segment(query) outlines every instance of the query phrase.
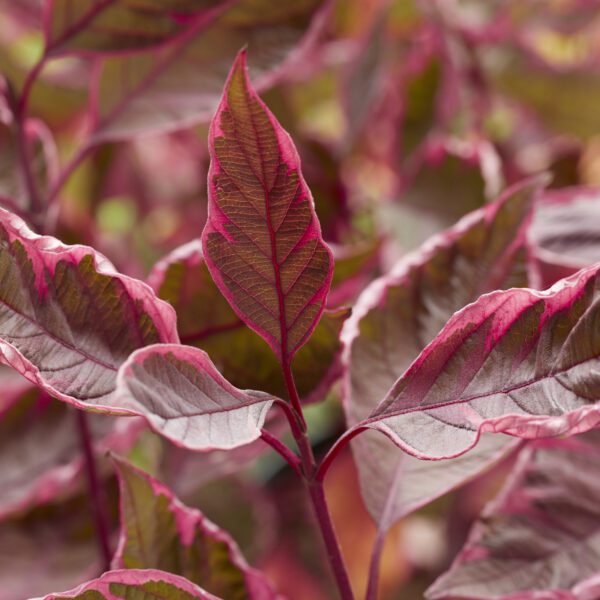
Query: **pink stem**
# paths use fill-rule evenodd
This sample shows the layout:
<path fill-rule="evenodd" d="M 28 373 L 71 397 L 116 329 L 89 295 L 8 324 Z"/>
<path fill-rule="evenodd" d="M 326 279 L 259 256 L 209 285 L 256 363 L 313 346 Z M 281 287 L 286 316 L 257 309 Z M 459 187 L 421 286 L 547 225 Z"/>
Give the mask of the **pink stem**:
<path fill-rule="evenodd" d="M 298 476 L 302 477 L 303 475 L 300 459 L 282 442 L 268 431 L 264 429 L 261 432 L 261 439 L 270 446 L 283 457 L 296 473 Z"/>
<path fill-rule="evenodd" d="M 334 444 L 323 459 L 320 464 L 315 477 L 315 478 L 322 482 L 331 464 L 335 459 L 341 450 L 358 434 L 366 429 L 363 427 L 355 427 L 345 432 Z"/>
<path fill-rule="evenodd" d="M 300 453 L 305 482 L 308 489 L 309 495 L 327 553 L 328 558 L 336 581 L 340 596 L 342 600 L 355 600 L 343 557 L 328 507 L 322 480 L 316 478 L 317 468 L 310 442 L 306 433 L 306 426 L 300 401 L 289 362 L 282 364 L 287 390 L 290 398 L 291 406 L 287 407 L 286 414 Z"/>
<path fill-rule="evenodd" d="M 98 476 L 96 460 L 94 454 L 89 426 L 86 413 L 81 410 L 76 410 L 81 443 L 84 454 L 88 484 L 94 517 L 98 544 L 102 562 L 103 571 L 109 571 L 112 555 L 109 540 L 109 528 L 104 495 Z"/>

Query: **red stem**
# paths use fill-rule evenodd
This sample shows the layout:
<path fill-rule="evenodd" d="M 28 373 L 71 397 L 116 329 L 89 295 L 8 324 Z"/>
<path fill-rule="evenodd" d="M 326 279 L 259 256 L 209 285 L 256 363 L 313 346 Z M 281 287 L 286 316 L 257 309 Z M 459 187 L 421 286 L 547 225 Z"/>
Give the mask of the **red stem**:
<path fill-rule="evenodd" d="M 94 517 L 98 544 L 104 572 L 110 570 L 110 566 L 112 555 L 109 540 L 109 528 L 108 519 L 106 513 L 106 506 L 103 491 L 98 477 L 97 466 L 92 446 L 91 435 L 86 413 L 81 410 L 76 410 L 77 417 L 82 449 L 83 449 L 89 490 Z"/>
<path fill-rule="evenodd" d="M 323 459 L 320 464 L 315 477 L 315 478 L 322 482 L 331 464 L 335 459 L 341 450 L 357 435 L 367 428 L 362 427 L 355 427 L 345 432 L 334 444 Z"/>
<path fill-rule="evenodd" d="M 303 431 L 306 431 L 306 423 L 304 417 L 301 403 L 291 367 L 291 362 L 288 360 L 284 360 L 282 364 L 282 368 L 286 386 L 291 404 L 298 418 Z"/>
<path fill-rule="evenodd" d="M 322 480 L 316 478 L 317 468 L 310 442 L 306 433 L 306 424 L 302 412 L 301 404 L 295 384 L 289 362 L 282 365 L 286 385 L 291 405 L 287 407 L 286 414 L 300 453 L 305 482 L 307 486 L 314 513 L 316 517 L 327 554 L 337 585 L 342 600 L 354 600 L 354 598 L 347 571 L 328 507 Z"/>
<path fill-rule="evenodd" d="M 285 461 L 289 464 L 299 477 L 303 476 L 300 459 L 286 445 L 268 431 L 264 429 L 261 432 L 261 439 L 270 446 L 283 457 Z"/>
<path fill-rule="evenodd" d="M 378 529 L 372 552 L 369 570 L 368 583 L 365 600 L 376 600 L 379 581 L 379 568 L 385 540 L 385 531 Z"/>

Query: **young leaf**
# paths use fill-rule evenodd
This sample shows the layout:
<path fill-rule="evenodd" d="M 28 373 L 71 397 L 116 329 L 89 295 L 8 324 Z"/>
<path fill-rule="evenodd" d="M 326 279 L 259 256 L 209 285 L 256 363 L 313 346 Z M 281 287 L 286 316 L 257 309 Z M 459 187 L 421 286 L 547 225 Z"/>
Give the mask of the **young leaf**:
<path fill-rule="evenodd" d="M 307 340 L 314 329 L 323 310 L 332 277 L 333 263 L 331 252 L 322 239 L 312 197 L 300 172 L 299 159 L 291 139 L 252 88 L 247 74 L 246 54 L 243 50 L 238 56 L 227 81 L 221 102 L 211 125 L 209 140 L 211 163 L 209 174 L 209 215 L 202 237 L 204 255 L 210 272 L 218 287 L 241 319 L 264 338 L 284 365 L 289 365 L 295 353 Z"/>
<path fill-rule="evenodd" d="M 274 600 L 276 596 L 269 583 L 261 573 L 249 567 L 236 544 L 229 535 L 207 519 L 200 511 L 184 506 L 168 488 L 149 475 L 133 467 L 123 460 L 115 459 L 120 485 L 121 503 L 121 531 L 118 548 L 112 564 L 112 569 L 157 569 L 180 575 L 210 592 L 229 600 Z"/>
<path fill-rule="evenodd" d="M 367 418 L 394 383 L 455 312 L 484 293 L 499 288 L 526 285 L 526 233 L 531 215 L 533 200 L 541 183 L 540 179 L 532 179 L 512 188 L 494 203 L 467 216 L 452 228 L 434 238 L 420 250 L 402 260 L 391 273 L 375 281 L 363 292 L 343 330 L 345 373 L 345 409 L 350 426 Z M 359 472 L 362 493 L 371 515 L 384 531 L 403 515 L 465 481 L 510 450 L 510 441 L 494 436 L 485 439 L 476 452 L 448 464 L 424 463 L 394 450 L 387 439 L 375 433 L 365 432 L 356 438 L 352 445 Z"/>
<path fill-rule="evenodd" d="M 359 427 L 375 429 L 387 435 L 394 443 L 415 456 L 434 460 L 458 456 L 475 446 L 481 433 L 488 431 L 507 433 L 518 437 L 533 438 L 579 433 L 594 427 L 600 422 L 600 329 L 600 265 L 596 265 L 559 282 L 544 292 L 527 289 L 513 289 L 487 294 L 455 315 L 391 389 L 384 400 Z"/>
<path fill-rule="evenodd" d="M 94 121 L 93 144 L 153 132 L 171 130 L 203 120 L 208 120 L 216 108 L 229 67 L 239 49 L 247 45 L 251 51 L 250 67 L 257 76 L 260 87 L 269 87 L 284 74 L 284 66 L 290 68 L 299 62 L 322 28 L 328 2 L 320 0 L 227 0 L 206 11 L 206 19 L 202 15 L 161 48 L 146 52 L 108 57 L 96 73 L 93 86 Z"/>
<path fill-rule="evenodd" d="M 168 600 L 220 600 L 220 599 L 181 577 L 170 573 L 151 569 L 143 570 L 131 569 L 129 570 L 117 570 L 106 572 L 97 579 L 85 583 L 70 591 L 49 594 L 37 600 Z"/>
<path fill-rule="evenodd" d="M 0 518 L 49 501 L 59 495 L 63 498 L 74 494 L 81 482 L 83 462 L 81 443 L 74 412 L 64 403 L 52 399 L 45 393 L 39 391 L 15 372 L 3 367 L 8 373 L 3 372 L 0 381 L 3 392 L 0 402 Z M 130 448 L 144 424 L 141 419 L 117 419 L 103 415 L 90 415 L 88 419 L 94 446 L 101 454 L 110 449 L 124 453 Z M 40 439 L 44 439 L 44 451 L 40 452 Z"/>
<path fill-rule="evenodd" d="M 600 261 L 600 230 L 598 226 L 600 219 L 600 196 L 596 188 L 570 187 L 545 193 L 538 204 L 531 230 L 531 240 L 534 247 L 534 254 L 540 268 L 543 286 L 548 286 L 580 269 Z"/>
<path fill-rule="evenodd" d="M 533 599 L 582 600 L 598 597 L 579 593 L 582 589 L 589 588 L 591 582 L 584 582 L 599 572 L 600 554 L 598 547 L 600 540 L 600 446 L 597 432 L 593 432 L 593 438 L 584 444 L 585 435 L 574 444 L 541 449 L 530 448 L 523 452 L 509 480 L 496 499 L 487 506 L 471 533 L 467 543 L 455 560 L 451 568 L 429 588 L 425 597 L 431 600 L 448 600 L 458 598 L 469 600 Z"/>
<path fill-rule="evenodd" d="M 102 255 L 85 246 L 66 246 L 50 236 L 39 236 L 30 231 L 20 218 L 0 209 L 0 360 L 14 368 L 29 380 L 57 398 L 78 406 L 120 412 L 118 408 L 111 408 L 110 399 L 114 390 L 117 370 L 133 350 L 152 343 L 178 341 L 174 311 L 168 304 L 156 298 L 151 289 L 144 283 L 117 273 Z"/>
<path fill-rule="evenodd" d="M 70 0 L 50 0 L 46 5 L 44 15 L 44 26 L 46 41 L 45 52 L 47 56 L 58 56 L 72 54 L 94 54 L 113 53 L 140 50 L 166 42 L 182 33 L 196 21 L 209 16 L 219 4 L 224 5 L 228 3 L 217 0 L 178 0 L 134 2 L 127 0 L 78 0 L 75 4 Z"/>
<path fill-rule="evenodd" d="M 225 378 L 240 389 L 259 389 L 283 398 L 286 391 L 280 365 L 268 346 L 259 336 L 244 325 L 220 293 L 208 271 L 199 240 L 194 240 L 176 250 L 155 265 L 148 280 L 159 296 L 169 302 L 176 310 L 179 333 L 183 342 L 200 348 L 206 351 Z M 339 334 L 349 311 L 344 309 L 332 311 L 326 310 L 307 343 L 299 351 L 294 359 L 293 371 L 300 395 L 305 403 L 322 400 L 333 382 L 341 375 L 341 345 Z"/>
<path fill-rule="evenodd" d="M 221 449 L 233 448 L 250 442 L 258 438 L 267 413 L 276 398 L 263 392 L 238 390 L 222 377 L 206 353 L 196 348 L 174 344 L 158 344 L 135 351 L 119 370 L 115 404 L 145 417 L 152 428 L 178 445 L 194 450 Z"/>

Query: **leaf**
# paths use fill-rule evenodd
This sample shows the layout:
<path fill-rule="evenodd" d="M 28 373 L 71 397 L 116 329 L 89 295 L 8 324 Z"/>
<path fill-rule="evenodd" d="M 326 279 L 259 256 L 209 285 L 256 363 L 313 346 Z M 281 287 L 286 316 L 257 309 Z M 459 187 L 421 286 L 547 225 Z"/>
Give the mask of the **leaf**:
<path fill-rule="evenodd" d="M 10 369 L 8 373 L 2 372 L 1 382 L 3 393 L 0 403 L 0 519 L 35 505 L 40 505 L 58 497 L 69 497 L 81 487 L 83 460 L 80 437 L 74 412 L 65 403 L 54 400 L 34 387 Z M 124 452 L 132 446 L 143 424 L 139 419 L 116 419 L 103 415 L 89 415 L 88 420 L 95 447 L 100 454 L 110 449 Z M 43 440 L 43 452 L 40 452 L 40 440 Z"/>
<path fill-rule="evenodd" d="M 299 62 L 324 25 L 325 12 L 318 11 L 322 7 L 326 9 L 328 2 L 321 0 L 239 0 L 222 2 L 203 19 L 196 20 L 171 42 L 151 51 L 107 58 L 96 74 L 93 90 L 95 111 L 95 126 L 91 141 L 95 144 L 109 140 L 124 139 L 142 134 L 176 129 L 209 119 L 216 108 L 229 67 L 239 49 L 247 45 L 251 55 L 250 66 L 261 88 L 269 87 L 289 69 Z"/>
<path fill-rule="evenodd" d="M 145 417 L 152 428 L 178 445 L 194 450 L 223 449 L 233 448 L 250 442 L 258 438 L 268 410 L 277 399 L 263 392 L 238 390 L 222 377 L 206 353 L 196 348 L 174 344 L 158 344 L 135 351 L 119 370 L 116 397 L 117 405 Z"/>
<path fill-rule="evenodd" d="M 85 583 L 72 590 L 59 593 L 48 594 L 37 600 L 65 600 L 69 599 L 84 600 L 219 600 L 219 598 L 205 591 L 181 577 L 173 574 L 157 570 L 132 570 L 117 570 L 106 572 L 97 579 Z"/>
<path fill-rule="evenodd" d="M 155 265 L 148 280 L 158 296 L 169 302 L 176 309 L 179 333 L 183 342 L 200 348 L 206 351 L 225 378 L 234 385 L 242 389 L 259 389 L 280 397 L 285 395 L 286 389 L 279 363 L 266 343 L 240 320 L 219 291 L 212 279 L 206 265 L 199 240 L 195 240 L 174 251 Z M 333 311 L 325 311 L 309 340 L 299 351 L 294 360 L 293 371 L 299 392 L 305 403 L 322 400 L 333 382 L 341 375 L 341 344 L 339 340 L 340 331 L 349 311 L 341 309 Z M 357 260 L 362 263 L 359 256 L 341 260 L 340 265 L 352 273 Z M 341 287 L 345 282 L 342 276 L 340 280 Z"/>
<path fill-rule="evenodd" d="M 345 374 L 345 407 L 348 423 L 353 425 L 368 417 L 395 382 L 455 312 L 484 293 L 497 288 L 525 285 L 527 281 L 526 264 L 526 232 L 530 220 L 533 200 L 542 181 L 533 178 L 508 190 L 494 203 L 467 216 L 452 228 L 438 235 L 419 250 L 401 260 L 391 272 L 372 283 L 361 295 L 343 331 Z M 378 434 L 366 432 L 354 439 L 352 446 L 359 472 L 362 493 L 370 513 L 384 531 L 400 517 L 465 481 L 505 454 L 510 448 L 510 441 L 496 437 L 486 438 L 476 453 L 446 464 L 424 463 L 394 451 L 389 441 Z"/>
<path fill-rule="evenodd" d="M 478 600 L 507 599 L 590 600 L 595 596 L 577 593 L 590 584 L 584 582 L 598 573 L 600 529 L 600 478 L 598 433 L 594 432 L 595 440 L 592 444 L 576 442 L 570 445 L 557 445 L 548 449 L 529 448 L 520 455 L 518 463 L 510 478 L 495 500 L 488 505 L 473 529 L 466 544 L 450 568 L 427 591 L 426 598 L 436 600 L 460 598 Z"/>
<path fill-rule="evenodd" d="M 46 41 L 45 54 L 52 57 L 71 54 L 98 54 L 140 50 L 167 42 L 181 34 L 200 18 L 204 18 L 220 4 L 228 4 L 214 0 L 145 0 L 133 2 L 129 0 L 79 0 L 75 2 L 68 0 L 50 0 L 44 14 L 44 26 Z"/>
<path fill-rule="evenodd" d="M 333 263 L 331 252 L 322 240 L 311 194 L 300 173 L 299 159 L 291 140 L 253 90 L 247 76 L 245 52 L 240 52 L 226 84 L 224 94 L 212 124 L 209 136 L 211 163 L 209 174 L 209 215 L 202 237 L 205 260 L 215 283 L 241 319 L 264 338 L 284 365 L 289 365 L 295 353 L 307 340 L 314 329 L 323 310 L 332 277 Z"/>
<path fill-rule="evenodd" d="M 531 230 L 531 238 L 536 259 L 539 266 L 543 285 L 548 286 L 582 268 L 600 261 L 600 229 L 597 225 L 600 221 L 600 196 L 596 188 L 570 187 L 559 190 L 548 192 L 541 198 L 537 206 Z"/>
<path fill-rule="evenodd" d="M 121 530 L 118 549 L 112 563 L 112 569 L 157 569 L 180 575 L 210 592 L 230 600 L 241 600 L 245 599 L 262 600 L 273 599 L 277 596 L 261 573 L 249 567 L 232 538 L 203 515 L 200 511 L 184 506 L 167 487 L 149 475 L 133 467 L 123 460 L 114 459 L 120 483 L 121 505 Z"/>
<path fill-rule="evenodd" d="M 0 208 L 0 361 L 11 366 L 33 383 L 57 398 L 80 407 L 111 412 L 124 412 L 110 403 L 118 369 L 133 350 L 145 345 L 158 342 L 178 341 L 174 311 L 169 305 L 157 299 L 150 288 L 140 281 L 118 274 L 102 255 L 85 246 L 66 246 L 53 237 L 36 235 L 17 217 Z"/>
<path fill-rule="evenodd" d="M 481 433 L 490 431 L 528 438 L 570 435 L 595 427 L 600 421 L 600 412 L 596 403 L 600 398 L 600 311 L 600 264 L 559 282 L 544 292 L 527 289 L 513 289 L 487 294 L 454 315 L 442 331 L 427 347 L 391 389 L 383 401 L 360 426 L 379 430 L 404 450 L 417 457 L 436 460 L 458 456 L 475 446 Z"/>

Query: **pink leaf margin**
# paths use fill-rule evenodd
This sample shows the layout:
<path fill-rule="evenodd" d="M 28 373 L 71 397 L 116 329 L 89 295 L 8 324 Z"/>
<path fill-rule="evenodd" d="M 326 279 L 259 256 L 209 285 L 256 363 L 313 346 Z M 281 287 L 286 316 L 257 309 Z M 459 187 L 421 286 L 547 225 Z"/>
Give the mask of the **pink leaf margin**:
<path fill-rule="evenodd" d="M 288 360 L 292 359 L 294 353 L 304 345 L 314 330 L 324 310 L 334 271 L 334 259 L 332 251 L 323 240 L 320 224 L 316 213 L 313 196 L 302 174 L 300 158 L 289 133 L 284 130 L 268 107 L 257 94 L 249 78 L 247 66 L 247 51 L 243 48 L 237 55 L 224 87 L 224 91 L 209 130 L 209 145 L 210 165 L 208 175 L 209 197 L 207 221 L 201 237 L 203 250 L 207 247 L 208 236 L 213 233 L 218 233 L 226 239 L 231 239 L 225 228 L 227 218 L 216 203 L 217 192 L 214 180 L 221 171 L 214 147 L 216 138 L 224 136 L 220 123 L 220 114 L 228 108 L 227 95 L 231 80 L 238 69 L 243 71 L 247 87 L 252 99 L 258 102 L 268 117 L 277 135 L 281 160 L 288 165 L 290 171 L 296 169 L 298 176 L 298 187 L 302 190 L 303 200 L 306 199 L 311 213 L 311 220 L 300 243 L 304 244 L 313 239 L 317 239 L 324 247 L 329 255 L 329 271 L 323 285 L 311 300 L 312 304 L 321 304 L 311 327 L 290 354 Z M 251 321 L 238 307 L 233 296 L 229 291 L 220 273 L 220 269 L 211 259 L 208 252 L 204 252 L 204 258 L 215 283 L 234 311 L 243 322 L 267 341 L 280 360 L 284 360 L 279 342 L 270 334 Z"/>
<path fill-rule="evenodd" d="M 75 599 L 87 592 L 98 592 L 106 597 L 106 600 L 122 600 L 122 596 L 117 596 L 110 591 L 111 584 L 119 584 L 133 586 L 141 586 L 153 582 L 170 584 L 199 600 L 222 600 L 182 577 L 162 571 L 153 569 L 131 569 L 129 570 L 115 570 L 106 572 L 97 579 L 84 583 L 73 589 L 65 592 L 52 593 L 42 597 L 29 599 L 33 600 L 56 600 Z"/>
<path fill-rule="evenodd" d="M 84 245 L 65 245 L 52 236 L 45 236 L 34 233 L 21 218 L 0 208 L 0 226 L 4 229 L 9 243 L 18 242 L 24 245 L 33 270 L 39 298 L 43 299 L 49 291 L 44 272 L 54 273 L 59 262 L 65 262 L 76 265 L 88 256 L 92 257 L 94 269 L 98 273 L 118 279 L 132 298 L 140 302 L 143 310 L 153 322 L 161 338 L 166 342 L 179 343 L 175 312 L 171 305 L 157 298 L 152 289 L 145 283 L 117 272 L 108 259 L 92 248 Z M 0 362 L 12 367 L 28 380 L 51 395 L 79 408 L 96 412 L 131 415 L 132 412 L 115 406 L 91 405 L 63 393 L 46 383 L 38 368 L 11 344 L 0 338 Z"/>

